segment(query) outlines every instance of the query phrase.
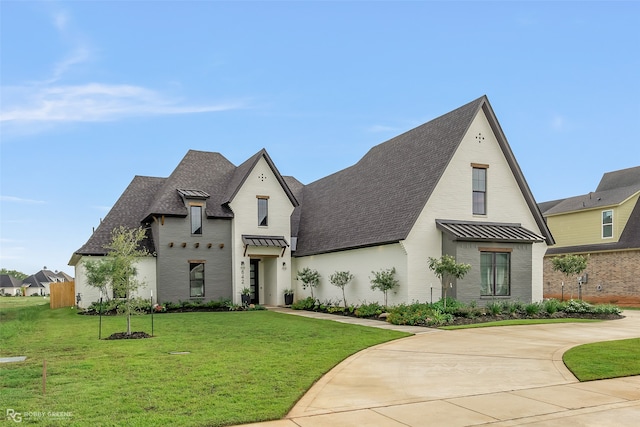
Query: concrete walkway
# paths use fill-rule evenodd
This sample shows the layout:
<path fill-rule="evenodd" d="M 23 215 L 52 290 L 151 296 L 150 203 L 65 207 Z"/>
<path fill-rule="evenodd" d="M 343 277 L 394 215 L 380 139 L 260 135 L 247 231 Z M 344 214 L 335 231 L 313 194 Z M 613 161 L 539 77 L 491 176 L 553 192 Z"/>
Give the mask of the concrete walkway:
<path fill-rule="evenodd" d="M 582 383 L 578 382 L 562 362 L 562 354 L 570 348 L 582 343 L 640 337 L 640 311 L 625 311 L 625 319 L 595 323 L 553 324 L 443 331 L 434 329 L 397 327 L 380 322 L 280 309 L 276 311 L 378 327 L 420 332 L 414 336 L 369 348 L 348 358 L 319 380 L 300 400 L 283 420 L 253 424 L 252 427 L 377 426 L 470 426 L 479 425 L 504 426 L 640 426 L 640 376 Z"/>

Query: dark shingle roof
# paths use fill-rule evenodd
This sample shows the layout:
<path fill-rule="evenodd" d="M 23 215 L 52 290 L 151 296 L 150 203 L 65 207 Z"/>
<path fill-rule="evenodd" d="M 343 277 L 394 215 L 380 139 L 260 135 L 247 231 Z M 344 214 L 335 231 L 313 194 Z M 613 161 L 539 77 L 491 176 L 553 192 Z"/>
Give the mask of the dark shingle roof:
<path fill-rule="evenodd" d="M 164 183 L 166 179 L 150 177 L 136 176 L 132 181 L 88 240 L 76 253 L 80 255 L 102 255 L 106 254 L 105 246 L 111 241 L 111 234 L 113 229 L 121 226 L 125 226 L 131 228 L 139 227 L 157 191 Z M 152 253 L 155 249 L 149 232 L 144 247 Z"/>
<path fill-rule="evenodd" d="M 436 220 L 436 224 L 439 229 L 454 237 L 454 239 L 464 241 L 480 241 L 503 242 L 543 242 L 544 238 L 529 230 L 521 226 L 521 224 L 462 221 L 449 220 Z"/>
<path fill-rule="evenodd" d="M 619 188 L 637 185 L 640 184 L 640 166 L 637 167 L 629 168 L 611 172 L 605 173 L 602 178 L 596 190 L 597 191 L 604 191 Z"/>
<path fill-rule="evenodd" d="M 177 189 L 197 189 L 208 194 L 210 198 L 206 205 L 206 213 L 208 217 L 219 218 L 233 218 L 232 212 L 222 204 L 228 183 L 234 172 L 237 168 L 219 153 L 189 150 L 177 167 L 165 181 L 163 185 L 158 191 L 153 202 L 146 212 L 144 218 L 154 215 L 187 216 L 187 209 Z"/>
<path fill-rule="evenodd" d="M 373 148 L 355 165 L 305 186 L 302 192 L 302 203 L 296 251 L 296 256 L 301 256 L 400 241 L 406 238 L 457 149 L 473 120 L 481 109 L 485 112 L 517 181 L 538 224 L 548 242 L 553 244 L 553 239 L 543 219 L 489 104 L 484 96 L 455 110 L 381 144 Z"/>
<path fill-rule="evenodd" d="M 1 275 L 0 276 L 0 287 L 3 288 L 20 288 L 22 284 L 22 281 L 14 277 L 7 274 L 3 274 Z"/>

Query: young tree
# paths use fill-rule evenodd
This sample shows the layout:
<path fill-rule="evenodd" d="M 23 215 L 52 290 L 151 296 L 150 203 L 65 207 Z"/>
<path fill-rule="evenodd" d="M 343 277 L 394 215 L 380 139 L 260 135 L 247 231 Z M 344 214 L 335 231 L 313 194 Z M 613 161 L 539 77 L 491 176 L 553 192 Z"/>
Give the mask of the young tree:
<path fill-rule="evenodd" d="M 141 227 L 132 229 L 122 226 L 113 230 L 111 236 L 111 242 L 104 248 L 108 250 L 106 257 L 99 261 L 90 261 L 85 263 L 88 284 L 106 291 L 107 284 L 111 286 L 115 297 L 124 300 L 124 312 L 127 317 L 127 335 L 131 335 L 131 315 L 134 310 L 133 305 L 133 295 L 144 283 L 137 279 L 137 270 L 134 265 L 138 259 L 148 255 L 148 251 L 140 246 L 146 235 L 145 230 Z"/>
<path fill-rule="evenodd" d="M 384 269 L 376 272 L 372 271 L 373 278 L 370 277 L 371 287 L 372 290 L 379 290 L 383 292 L 384 296 L 384 304 L 387 308 L 387 299 L 388 291 L 394 289 L 399 285 L 399 281 L 394 277 L 396 272 L 395 266 L 393 268 L 384 270 Z"/>
<path fill-rule="evenodd" d="M 83 262 L 88 285 L 99 289 L 105 296 L 108 301 L 110 299 L 107 291 L 107 287 L 110 283 L 111 264 L 102 260 L 100 261 L 88 260 Z"/>
<path fill-rule="evenodd" d="M 443 299 L 446 305 L 447 283 L 454 279 L 462 279 L 468 272 L 471 268 L 471 264 L 457 263 L 454 257 L 446 254 L 439 259 L 437 259 L 430 257 L 428 262 L 430 270 L 441 280 L 443 288 Z"/>
<path fill-rule="evenodd" d="M 311 297 L 314 298 L 313 289 L 319 285 L 320 275 L 317 270 L 306 267 L 297 272 L 297 278 L 302 281 L 303 289 L 307 289 L 308 286 L 311 291 Z"/>
<path fill-rule="evenodd" d="M 339 287 L 342 291 L 343 295 L 344 307 L 347 308 L 347 303 L 345 293 L 345 286 L 352 280 L 354 276 L 348 271 L 338 271 L 330 275 L 329 280 L 333 285 Z"/>
<path fill-rule="evenodd" d="M 567 277 L 567 281 L 572 275 L 579 275 L 586 269 L 588 260 L 587 256 L 577 255 L 563 255 L 565 256 L 555 257 L 551 259 L 552 265 L 552 270 L 561 272 Z M 564 286 L 564 283 L 561 285 Z"/>

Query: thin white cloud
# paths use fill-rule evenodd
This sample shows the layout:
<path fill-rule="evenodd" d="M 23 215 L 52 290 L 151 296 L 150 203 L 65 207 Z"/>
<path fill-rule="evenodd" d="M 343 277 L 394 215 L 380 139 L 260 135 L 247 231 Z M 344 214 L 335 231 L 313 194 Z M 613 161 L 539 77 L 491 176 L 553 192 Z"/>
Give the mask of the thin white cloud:
<path fill-rule="evenodd" d="M 0 195 L 0 201 L 7 202 L 21 203 L 30 204 L 42 204 L 47 203 L 44 201 L 36 200 L 17 197 L 11 196 L 6 196 L 2 195 L 1 197 Z"/>
<path fill-rule="evenodd" d="M 92 122 L 111 121 L 128 117 L 216 112 L 242 108 L 242 102 L 196 105 L 188 105 L 167 97 L 156 91 L 139 86 L 127 85 L 115 85 L 99 83 L 89 83 L 84 85 L 35 87 L 12 87 L 5 90 L 6 96 L 0 111 L 0 122 L 22 122 L 26 123 L 43 122 Z"/>
<path fill-rule="evenodd" d="M 90 60 L 93 55 L 88 43 L 83 42 L 82 38 L 71 34 L 71 16 L 65 11 L 56 11 L 51 14 L 52 25 L 75 46 L 67 56 L 53 65 L 45 80 L 0 87 L 1 96 L 3 101 L 0 105 L 0 122 L 9 134 L 30 134 L 42 132 L 64 123 L 116 121 L 132 117 L 218 112 L 242 108 L 245 104 L 241 101 L 195 104 L 168 96 L 159 91 L 136 85 L 93 82 L 71 85 L 59 84 L 73 68 Z"/>
<path fill-rule="evenodd" d="M 557 131 L 561 131 L 565 129 L 567 124 L 566 120 L 563 116 L 557 115 L 552 118 L 551 123 L 551 127 L 552 129 Z"/>
<path fill-rule="evenodd" d="M 381 125 L 372 125 L 367 128 L 367 131 L 370 132 L 376 133 L 383 132 L 389 132 L 396 131 L 397 129 L 393 127 Z"/>

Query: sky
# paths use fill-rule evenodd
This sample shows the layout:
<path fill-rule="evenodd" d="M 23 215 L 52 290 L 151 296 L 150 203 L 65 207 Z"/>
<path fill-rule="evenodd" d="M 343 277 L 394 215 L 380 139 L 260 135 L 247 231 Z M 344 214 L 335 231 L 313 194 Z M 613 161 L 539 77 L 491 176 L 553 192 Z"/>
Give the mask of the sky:
<path fill-rule="evenodd" d="M 486 94 L 537 201 L 541 202 L 594 192 L 603 173 L 640 165 L 640 145 L 634 130 L 640 122 L 640 2 L 636 1 L 472 1 L 373 1 L 257 1 L 0 1 L 0 266 L 32 274 L 44 267 L 75 274 L 68 263 L 136 175 L 168 177 L 189 149 L 219 152 L 237 166 L 264 147 L 283 175 L 293 175 L 305 185 L 355 163 L 372 147 Z"/>

